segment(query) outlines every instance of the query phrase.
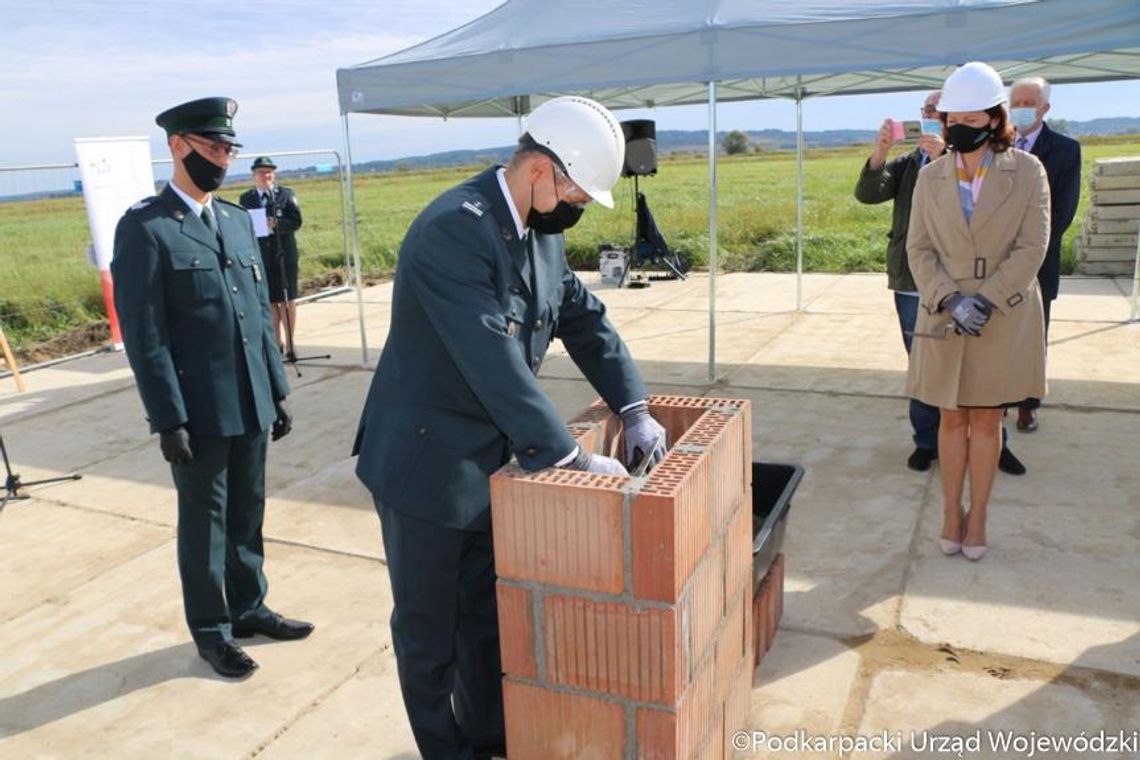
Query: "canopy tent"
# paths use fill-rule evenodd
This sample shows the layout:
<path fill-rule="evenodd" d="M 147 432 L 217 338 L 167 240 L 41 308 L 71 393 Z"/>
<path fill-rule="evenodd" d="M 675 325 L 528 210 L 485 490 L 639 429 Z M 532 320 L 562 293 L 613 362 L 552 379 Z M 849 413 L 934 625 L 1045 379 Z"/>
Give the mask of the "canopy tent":
<path fill-rule="evenodd" d="M 983 60 L 995 66 L 1006 80 L 1040 75 L 1057 84 L 1140 78 L 1140 3 L 1135 0 L 719 0 L 578 0 L 572 3 L 551 3 L 547 0 L 511 0 L 464 26 L 395 54 L 337 71 L 338 95 L 349 153 L 348 115 L 352 113 L 454 117 L 520 117 L 545 100 L 565 94 L 585 94 L 614 109 L 709 103 L 710 379 L 715 379 L 716 163 L 716 103 L 764 98 L 791 98 L 797 103 L 798 158 L 797 272 L 802 272 L 802 101 L 804 97 L 937 88 L 955 66 L 969 60 Z"/>

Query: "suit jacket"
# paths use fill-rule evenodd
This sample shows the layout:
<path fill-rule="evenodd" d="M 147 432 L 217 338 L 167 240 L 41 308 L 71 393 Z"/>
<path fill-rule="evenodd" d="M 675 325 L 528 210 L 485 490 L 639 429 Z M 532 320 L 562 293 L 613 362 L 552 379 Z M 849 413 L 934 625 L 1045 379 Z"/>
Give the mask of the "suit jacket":
<path fill-rule="evenodd" d="M 919 310 L 916 331 L 922 333 L 940 332 L 951 318 L 937 307 L 951 293 L 981 294 L 996 307 L 978 338 L 953 334 L 943 340 L 926 338 L 914 340 L 908 376 L 908 394 L 930 405 L 948 408 L 963 406 L 993 406 L 1044 396 L 1044 329 L 1042 305 L 1036 276 L 1043 260 L 1049 235 L 1049 187 L 1044 168 L 1037 159 L 1022 151 L 1011 150 L 995 154 L 968 224 L 961 207 L 954 153 L 947 154 L 922 169 L 915 189 L 907 246 L 910 264 L 924 308 Z"/>
<path fill-rule="evenodd" d="M 489 527 L 489 476 L 508 461 L 511 451 L 527 471 L 548 467 L 569 454 L 575 445 L 558 411 L 535 379 L 549 343 L 560 337 L 573 360 L 613 410 L 647 397 L 645 386 L 623 342 L 605 316 L 605 308 L 567 267 L 562 235 L 529 235 L 521 241 L 493 168 L 440 195 L 411 224 L 400 250 L 396 272 L 389 334 L 365 404 L 353 453 L 359 455 L 356 473 L 380 504 L 397 511 L 451 527 L 482 530 Z"/>
<path fill-rule="evenodd" d="M 1081 157 L 1080 144 L 1076 140 L 1060 134 L 1043 125 L 1031 151 L 1045 167 L 1051 193 L 1050 235 L 1046 256 L 1038 275 L 1043 296 L 1051 301 L 1058 296 L 1061 261 L 1062 237 L 1072 223 L 1079 202 L 1080 192 Z"/>
<path fill-rule="evenodd" d="M 267 262 L 276 257 L 278 238 L 280 242 L 282 254 L 295 258 L 299 255 L 295 233 L 303 224 L 303 220 L 299 202 L 292 188 L 275 185 L 272 189 L 272 199 L 271 209 L 277 221 L 277 235 L 272 232 L 266 237 L 257 239 L 263 256 Z M 262 208 L 263 204 L 257 187 L 248 190 L 239 197 L 239 204 L 246 209 Z"/>
<path fill-rule="evenodd" d="M 877 204 L 893 199 L 892 226 L 888 234 L 887 270 L 889 290 L 914 292 L 916 288 L 907 257 L 906 245 L 912 198 L 921 165 L 922 150 L 915 150 L 885 163 L 883 167 L 876 171 L 869 168 L 869 159 L 863 166 L 855 190 L 855 198 L 865 204 Z"/>
<path fill-rule="evenodd" d="M 115 302 L 121 324 L 126 351 L 153 433 L 185 424 L 192 436 L 233 436 L 267 429 L 275 418 L 274 402 L 290 392 L 272 328 L 264 266 L 254 239 L 251 220 L 244 209 L 216 198 L 214 208 L 221 241 L 169 186 L 158 196 L 142 200 L 125 213 L 117 225 L 112 265 Z"/>

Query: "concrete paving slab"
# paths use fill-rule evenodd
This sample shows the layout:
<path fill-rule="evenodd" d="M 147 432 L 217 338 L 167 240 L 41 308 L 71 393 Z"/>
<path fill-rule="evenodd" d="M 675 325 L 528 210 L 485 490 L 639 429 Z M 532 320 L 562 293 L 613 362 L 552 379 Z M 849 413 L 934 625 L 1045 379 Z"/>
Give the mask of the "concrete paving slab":
<path fill-rule="evenodd" d="M 900 595 L 908 565 L 911 543 L 923 496 L 931 487 L 931 475 L 908 470 L 904 462 L 911 449 L 905 402 L 900 400 L 759 391 L 732 387 L 710 394 L 749 398 L 753 405 L 753 459 L 800 465 L 807 471 L 792 500 L 785 540 L 786 568 L 784 621 L 797 629 L 843 637 L 863 635 L 896 625 Z"/>
<path fill-rule="evenodd" d="M 841 282 L 823 290 L 814 298 L 806 309 L 808 313 L 895 315 L 894 294 L 888 287 L 888 283 L 886 274 L 870 273 L 851 273 L 843 276 Z"/>
<path fill-rule="evenodd" d="M 901 625 L 920 640 L 1065 664 L 1076 663 L 1121 674 L 1140 675 L 1140 598 L 1134 589 L 1140 566 L 1135 547 L 1140 535 L 1140 518 L 1135 509 L 1140 500 L 1140 479 L 1135 470 L 1135 433 L 1128 420 L 1109 413 L 1087 414 L 1050 410 L 1047 428 L 1031 435 L 1010 435 L 1031 471 L 1024 477 L 998 476 L 991 501 L 987 531 L 991 550 L 983 560 L 975 565 L 960 557 L 944 558 L 936 545 L 942 515 L 940 495 L 935 487 L 928 495 L 901 613 Z"/>
<path fill-rule="evenodd" d="M 746 745 L 742 739 L 738 747 L 748 747 L 737 753 L 736 757 L 763 757 L 798 758 L 807 756 L 794 753 L 768 753 L 764 740 L 751 733 L 758 732 L 774 736 L 790 735 L 797 729 L 820 735 L 835 734 L 840 730 L 849 699 L 849 694 L 858 677 L 860 659 L 858 654 L 843 644 L 832 639 L 810 635 L 781 628 L 777 633 L 773 647 L 764 657 L 754 676 L 750 713 L 744 729 L 755 744 Z"/>
<path fill-rule="evenodd" d="M 1089 277 L 1074 276 L 1061 278 L 1058 298 L 1053 301 L 1051 312 L 1051 321 L 1054 326 L 1059 322 L 1072 321 L 1098 321 L 1119 322 L 1128 321 L 1130 314 L 1130 304 L 1125 294 L 1131 294 L 1131 281 L 1126 282 L 1126 287 L 1120 287 L 1126 281 L 1102 277 Z"/>
<path fill-rule="evenodd" d="M 51 604 L 36 609 L 0 627 L 0 645 L 7 654 L 0 666 L 0 753 L 6 757 L 140 757 L 235 758 L 248 756 L 269 742 L 315 702 L 351 677 L 362 664 L 390 644 L 387 617 L 391 604 L 386 575 L 377 562 L 282 545 L 268 546 L 269 603 L 281 612 L 315 621 L 318 630 L 307 641 L 274 643 L 259 637 L 247 648 L 262 667 L 248 680 L 234 683 L 217 677 L 196 654 L 184 628 L 172 541 L 113 570 Z"/>
<path fill-rule="evenodd" d="M 716 304 L 718 314 L 737 311 L 765 313 L 791 311 L 796 309 L 796 278 L 794 274 L 771 273 L 759 277 L 750 273 L 718 274 Z M 839 282 L 842 276 L 830 274 L 811 274 L 803 276 L 802 287 L 803 305 L 808 307 L 825 292 Z M 707 276 L 701 276 L 705 278 L 704 286 L 668 303 L 668 309 L 708 311 L 709 303 Z M 694 285 L 699 284 L 697 276 L 689 279 Z"/>
<path fill-rule="evenodd" d="M 0 379 L 0 422 L 13 421 L 80 402 L 134 385 L 133 380 L 124 352 L 109 352 L 22 373 L 27 390 L 23 393 L 17 392 L 12 378 Z"/>
<path fill-rule="evenodd" d="M 10 620 L 39 606 L 55 603 L 74 589 L 127 562 L 171 540 L 173 533 L 170 529 L 30 499 L 9 502 L 0 515 L 0 586 L 5 591 L 0 597 L 0 622 Z"/>
<path fill-rule="evenodd" d="M 1140 393 L 1136 390 L 1140 381 L 1140 323 L 1120 324 L 1103 324 L 1083 322 L 1056 322 L 1051 325 L 1047 372 L 1049 388 L 1045 403 L 1135 410 L 1140 409 Z"/>
<path fill-rule="evenodd" d="M 606 305 L 630 308 L 666 308 L 671 309 L 690 308 L 676 305 L 680 299 L 706 297 L 709 289 L 707 273 L 694 273 L 685 280 L 657 281 L 651 282 L 649 288 L 618 288 L 613 285 L 602 283 L 598 272 L 579 272 L 579 278 L 587 288 L 601 299 Z"/>
<path fill-rule="evenodd" d="M 896 746 L 889 751 L 861 753 L 854 756 L 872 758 L 925 758 L 943 756 L 937 749 L 943 740 L 962 743 L 963 755 L 972 758 L 1045 757 L 1088 757 L 1135 758 L 1135 752 L 1081 753 L 1071 751 L 1033 752 L 995 751 L 992 742 L 1001 742 L 1003 737 L 1025 741 L 1096 734 L 1100 731 L 1134 733 L 1136 726 L 1136 699 L 1133 690 L 1098 683 L 1087 689 L 1068 682 L 1052 683 L 1020 678 L 996 669 L 994 674 L 983 672 L 914 672 L 888 670 L 876 676 L 867 697 L 867 710 L 856 734 L 864 737 L 901 732 L 901 750 Z M 946 750 L 944 756 L 962 757 L 952 748 Z"/>
<path fill-rule="evenodd" d="M 327 758 L 333 760 L 348 758 L 373 758 L 377 760 L 418 760 L 420 755 L 414 741 L 403 704 L 394 658 L 388 649 L 368 659 L 354 675 L 302 716 L 258 755 L 259 760 L 292 760 L 296 758 Z"/>

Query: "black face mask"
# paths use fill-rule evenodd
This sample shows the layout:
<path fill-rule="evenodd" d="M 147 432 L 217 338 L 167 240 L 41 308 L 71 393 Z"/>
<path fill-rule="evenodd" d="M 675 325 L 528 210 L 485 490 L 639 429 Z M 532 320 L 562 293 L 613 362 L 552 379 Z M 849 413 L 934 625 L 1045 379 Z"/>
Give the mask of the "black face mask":
<path fill-rule="evenodd" d="M 527 226 L 539 234 L 559 234 L 576 224 L 584 213 L 585 208 L 568 203 L 561 199 L 553 210 L 545 213 L 539 212 L 532 207 L 527 218 Z"/>
<path fill-rule="evenodd" d="M 947 132 L 947 146 L 959 153 L 970 153 L 984 146 L 991 135 L 991 129 L 987 127 L 974 127 L 964 124 L 956 124 L 948 127 Z"/>
<path fill-rule="evenodd" d="M 192 149 L 191 153 L 186 156 L 182 161 L 189 177 L 196 187 L 205 192 L 212 192 L 220 187 L 225 177 L 228 168 L 214 164 L 196 151 Z"/>
<path fill-rule="evenodd" d="M 549 212 L 539 212 L 534 208 L 533 191 L 533 185 L 531 191 L 531 206 L 526 223 L 529 228 L 540 234 L 560 234 L 577 223 L 584 212 L 585 208 L 570 204 L 564 200 L 559 200 L 554 209 Z M 557 197 L 557 187 L 552 170 L 551 176 L 554 189 Z"/>

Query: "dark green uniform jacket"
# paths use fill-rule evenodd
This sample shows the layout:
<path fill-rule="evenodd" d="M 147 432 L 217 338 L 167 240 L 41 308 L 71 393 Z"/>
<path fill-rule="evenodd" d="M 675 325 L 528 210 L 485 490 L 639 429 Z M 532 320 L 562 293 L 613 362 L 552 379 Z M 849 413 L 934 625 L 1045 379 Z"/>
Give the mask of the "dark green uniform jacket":
<path fill-rule="evenodd" d="M 120 317 L 126 350 L 153 433 L 184 424 L 193 436 L 235 436 L 267 429 L 275 419 L 274 401 L 288 395 L 288 385 L 272 329 L 264 270 L 250 218 L 244 209 L 216 198 L 213 204 L 221 242 L 169 186 L 158 196 L 138 202 L 121 218 L 116 231 L 112 266 L 116 309 Z"/>
<path fill-rule="evenodd" d="M 413 222 L 401 247 L 395 279 L 390 332 L 366 401 L 353 454 L 358 453 L 357 475 L 384 507 L 451 527 L 485 529 L 489 524 L 489 476 L 515 454 L 523 469 L 534 470 L 554 465 L 575 447 L 557 410 L 535 378 L 550 342 L 558 336 L 581 371 L 614 411 L 648 395 L 629 353 L 606 317 L 604 307 L 568 268 L 562 235 L 531 235 L 521 241 L 493 168 L 440 195 Z"/>
<path fill-rule="evenodd" d="M 862 168 L 855 191 L 855 196 L 861 203 L 876 204 L 890 200 L 894 201 L 891 230 L 888 234 L 889 239 L 887 257 L 888 286 L 891 291 L 918 292 L 910 270 L 906 248 L 912 197 L 920 168 L 921 150 L 916 150 L 887 162 L 882 169 L 875 171 L 869 168 L 869 160 Z"/>

